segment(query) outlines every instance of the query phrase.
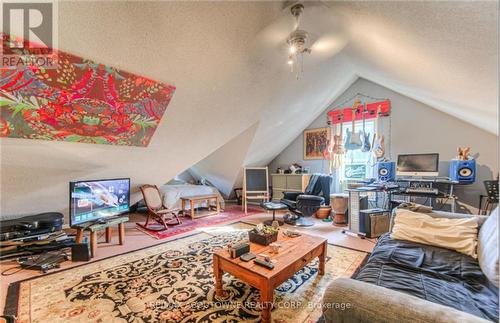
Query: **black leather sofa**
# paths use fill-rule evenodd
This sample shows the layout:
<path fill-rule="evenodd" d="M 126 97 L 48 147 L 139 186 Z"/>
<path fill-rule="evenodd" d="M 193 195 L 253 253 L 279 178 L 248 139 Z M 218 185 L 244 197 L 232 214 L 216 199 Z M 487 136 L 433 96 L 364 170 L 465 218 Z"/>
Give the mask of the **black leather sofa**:
<path fill-rule="evenodd" d="M 486 320 L 499 322 L 499 289 L 487 278 L 477 259 L 451 250 L 407 241 L 390 239 L 390 232 L 380 237 L 372 253 L 366 263 L 352 279 L 342 278 L 337 279 L 328 287 L 322 302 L 328 304 L 348 303 L 352 305 L 349 310 L 336 310 L 334 306 L 324 312 L 324 322 L 420 322 L 482 322 Z M 468 217 L 468 215 L 439 212 L 432 212 L 433 217 Z M 495 225 L 499 218 L 490 217 L 486 226 Z M 481 224 L 487 218 L 479 216 Z M 498 230 L 492 230 L 498 234 Z"/>

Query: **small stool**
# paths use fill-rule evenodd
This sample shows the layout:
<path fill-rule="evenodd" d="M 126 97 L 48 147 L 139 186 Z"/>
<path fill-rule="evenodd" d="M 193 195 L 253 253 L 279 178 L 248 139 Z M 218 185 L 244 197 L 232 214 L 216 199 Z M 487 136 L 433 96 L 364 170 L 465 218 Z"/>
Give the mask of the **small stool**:
<path fill-rule="evenodd" d="M 267 220 L 263 222 L 266 225 L 271 226 L 274 221 L 277 221 L 281 227 L 284 223 L 284 221 L 280 220 L 276 220 L 275 215 L 275 211 L 278 210 L 287 210 L 288 206 L 282 203 L 268 202 L 264 202 L 266 203 L 261 203 L 261 207 L 265 209 L 267 211 L 273 211 L 273 216 L 272 220 Z"/>
<path fill-rule="evenodd" d="M 111 241 L 112 231 L 112 225 L 118 225 L 119 233 L 119 244 L 122 245 L 124 244 L 125 230 L 124 223 L 130 219 L 127 217 L 119 217 L 108 220 L 103 223 L 97 223 L 89 225 L 83 224 L 75 227 L 77 230 L 76 243 L 82 243 L 83 239 L 84 231 L 90 231 L 90 237 L 91 257 L 95 257 L 96 253 L 97 245 L 97 231 L 105 230 L 105 239 L 107 244 Z"/>

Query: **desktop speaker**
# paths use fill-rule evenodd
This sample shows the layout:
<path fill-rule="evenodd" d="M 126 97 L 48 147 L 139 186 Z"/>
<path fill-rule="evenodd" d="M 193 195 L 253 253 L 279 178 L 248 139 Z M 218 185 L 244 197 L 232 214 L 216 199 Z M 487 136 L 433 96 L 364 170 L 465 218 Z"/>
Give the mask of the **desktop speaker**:
<path fill-rule="evenodd" d="M 395 180 L 395 162 L 378 162 L 376 165 L 376 177 L 378 182 L 390 182 Z"/>
<path fill-rule="evenodd" d="M 457 181 L 461 184 L 470 184 L 474 183 L 476 175 L 476 160 L 451 160 L 449 166 L 449 176 L 452 181 Z"/>

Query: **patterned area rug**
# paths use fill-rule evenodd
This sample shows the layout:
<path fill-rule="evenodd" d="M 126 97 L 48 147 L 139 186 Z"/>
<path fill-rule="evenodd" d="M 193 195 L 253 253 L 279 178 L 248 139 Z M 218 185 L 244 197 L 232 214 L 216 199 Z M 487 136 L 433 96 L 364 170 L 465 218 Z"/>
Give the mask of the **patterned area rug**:
<path fill-rule="evenodd" d="M 260 311 L 256 305 L 259 300 L 259 291 L 228 274 L 224 274 L 224 289 L 229 292 L 229 297 L 223 300 L 216 299 L 212 267 L 212 253 L 230 243 L 245 238 L 250 225 L 239 223 L 203 232 L 156 246 L 95 262 L 18 283 L 18 323 L 37 322 L 111 322 L 115 323 L 168 322 L 259 322 Z M 338 276 L 350 277 L 360 265 L 367 254 L 362 252 L 329 245 L 325 276 L 318 276 L 317 260 L 308 265 L 279 287 L 275 293 L 275 307 L 272 312 L 273 322 L 315 322 L 321 316 L 321 309 L 317 306 L 328 283 Z"/>
<path fill-rule="evenodd" d="M 217 225 L 223 223 L 232 222 L 250 215 L 256 214 L 260 212 L 266 212 L 261 209 L 255 208 L 248 208 L 248 215 L 243 212 L 240 205 L 228 205 L 226 209 L 219 214 L 200 218 L 193 220 L 189 217 L 179 216 L 183 224 L 172 226 L 167 230 L 156 232 L 146 230 L 139 226 L 136 226 L 137 229 L 157 239 L 163 239 L 195 230 L 201 228 Z"/>

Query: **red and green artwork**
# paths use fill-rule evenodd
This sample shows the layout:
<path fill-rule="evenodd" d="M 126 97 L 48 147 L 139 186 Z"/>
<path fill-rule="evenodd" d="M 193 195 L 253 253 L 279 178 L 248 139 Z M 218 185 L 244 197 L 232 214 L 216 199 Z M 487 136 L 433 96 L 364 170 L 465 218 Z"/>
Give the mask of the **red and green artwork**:
<path fill-rule="evenodd" d="M 0 137 L 52 140 L 89 143 L 137 146 L 147 146 L 151 139 L 175 91 L 175 86 L 157 82 L 57 50 L 58 69 L 47 69 L 32 65 L 0 70 Z"/>

